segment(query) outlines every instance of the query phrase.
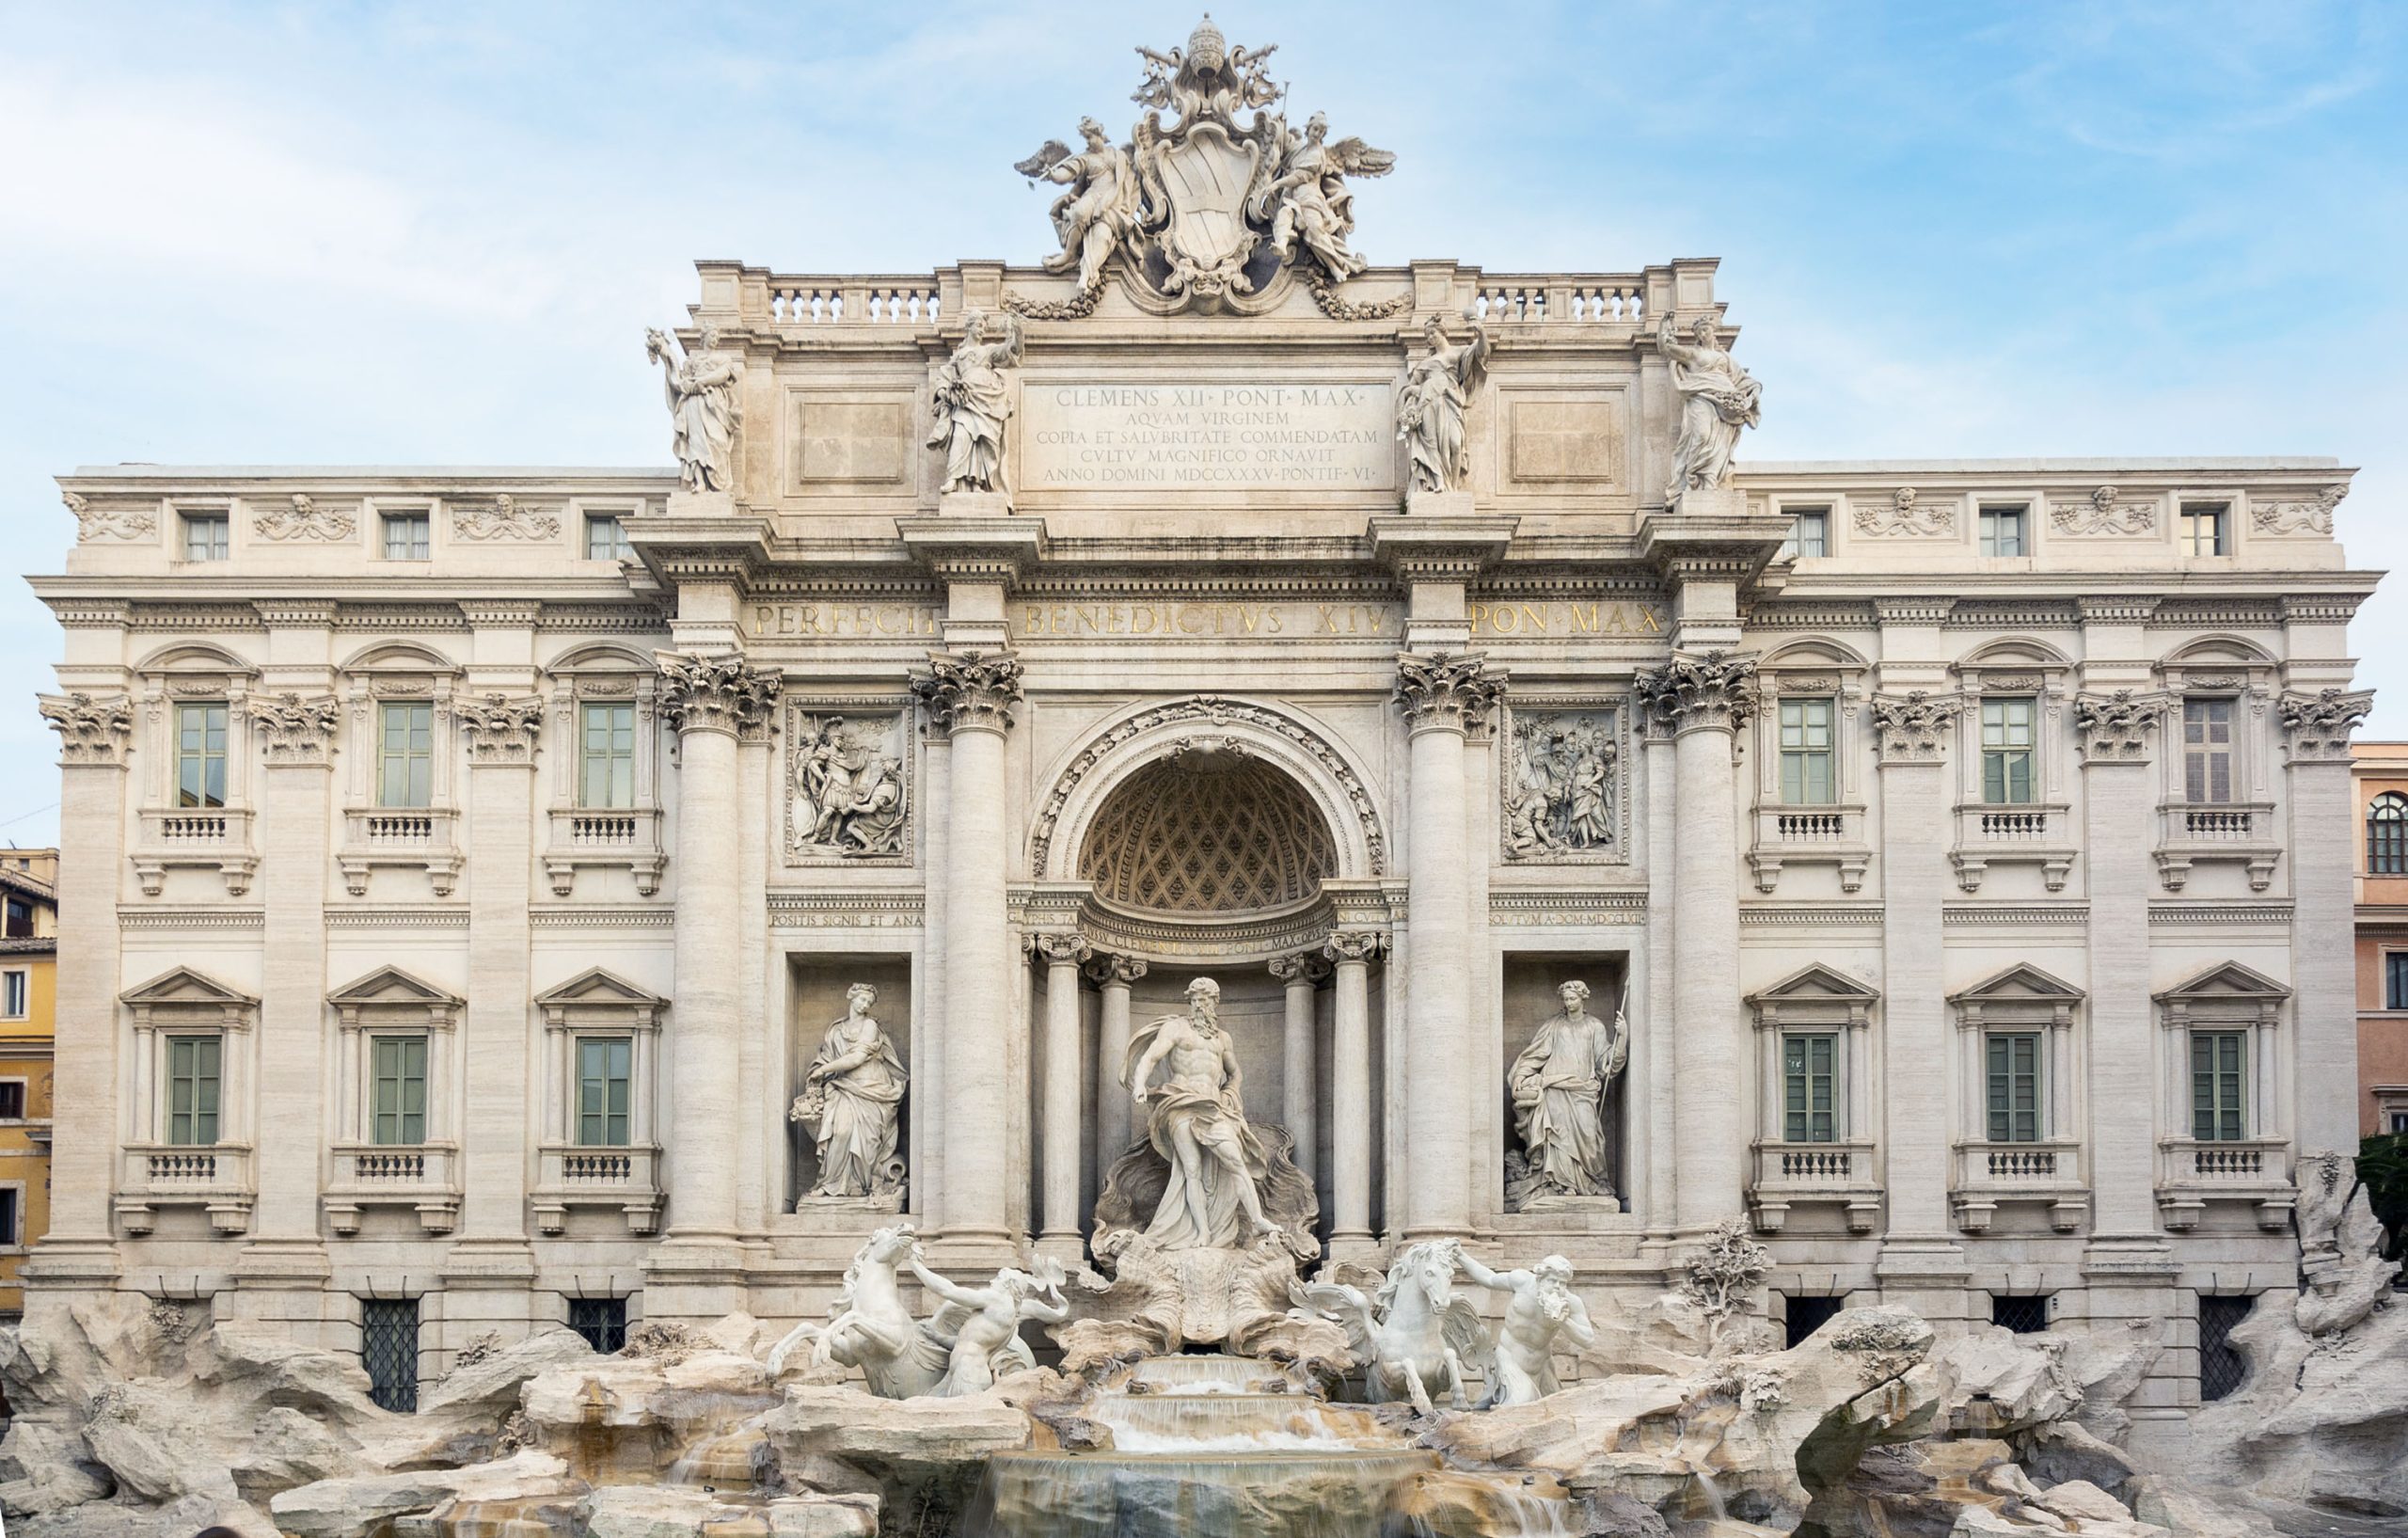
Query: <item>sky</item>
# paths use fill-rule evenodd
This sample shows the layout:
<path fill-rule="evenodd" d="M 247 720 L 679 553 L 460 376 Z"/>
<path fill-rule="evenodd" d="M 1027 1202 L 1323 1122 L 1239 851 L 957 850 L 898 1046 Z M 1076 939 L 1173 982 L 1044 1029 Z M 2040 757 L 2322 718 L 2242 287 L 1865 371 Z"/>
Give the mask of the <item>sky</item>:
<path fill-rule="evenodd" d="M 1051 247 L 1045 203 L 1009 166 L 1085 116 L 1133 119 L 1134 45 L 1180 43 L 1198 15 L 1192 4 L 301 5 L 0 0 L 0 533 L 10 570 L 57 572 L 74 531 L 51 478 L 87 463 L 665 465 L 667 430 L 642 332 L 683 318 L 696 258 L 735 258 L 788 272 L 923 272 L 967 257 L 1034 261 Z M 1718 255 L 1740 358 L 1766 385 L 1765 420 L 1741 459 L 2329 453 L 2362 471 L 2337 519 L 2354 567 L 2402 564 L 2407 470 L 2408 7 L 2349 3 L 1715 4 L 1222 5 L 1215 21 L 1234 42 L 1273 43 L 1294 104 L 1398 154 L 1396 172 L 1358 190 L 1356 246 L 1379 263 L 1446 255 L 1500 271 L 1627 271 L 1679 256 Z M 20 658 L 13 703 L 0 690 L 0 844 L 55 839 L 55 743 L 32 708 L 62 641 L 24 584 L 0 579 L 0 647 Z M 2387 585 L 2352 627 L 2363 682 L 2384 691 L 2365 736 L 2408 737 L 2408 598 Z"/>

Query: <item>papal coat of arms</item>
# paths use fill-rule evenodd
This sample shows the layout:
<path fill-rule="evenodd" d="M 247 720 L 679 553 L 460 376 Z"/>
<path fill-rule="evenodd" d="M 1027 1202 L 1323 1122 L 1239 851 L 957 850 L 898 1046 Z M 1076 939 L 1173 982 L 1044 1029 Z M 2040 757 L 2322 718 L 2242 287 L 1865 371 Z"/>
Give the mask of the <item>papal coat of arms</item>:
<path fill-rule="evenodd" d="M 1062 248 L 1044 264 L 1054 272 L 1077 271 L 1083 298 L 1100 290 L 1111 258 L 1120 255 L 1130 277 L 1156 300 L 1203 310 L 1244 308 L 1289 263 L 1320 294 L 1355 274 L 1365 263 L 1348 246 L 1354 224 L 1347 177 L 1384 175 L 1396 157 L 1353 137 L 1330 141 L 1323 118 L 1315 113 L 1301 130 L 1291 128 L 1282 109 L 1286 92 L 1265 73 L 1272 48 L 1230 46 L 1207 16 L 1181 48 L 1164 53 L 1140 47 L 1146 76 L 1133 99 L 1143 108 L 1127 143 L 1116 145 L 1101 122 L 1082 120 L 1083 151 L 1052 140 L 1015 169 L 1068 187 L 1050 210 Z"/>

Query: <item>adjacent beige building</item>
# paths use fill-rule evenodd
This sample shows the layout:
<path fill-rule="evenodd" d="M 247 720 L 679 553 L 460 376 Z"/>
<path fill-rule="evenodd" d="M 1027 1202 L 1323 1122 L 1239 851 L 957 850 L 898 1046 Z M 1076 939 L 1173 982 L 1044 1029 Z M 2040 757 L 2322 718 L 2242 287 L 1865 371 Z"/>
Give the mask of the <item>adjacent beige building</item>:
<path fill-rule="evenodd" d="M 2359 1123 L 2361 1134 L 2408 1133 L 2408 742 L 2356 743 L 2353 752 L 2353 803 L 2358 816 L 2356 908 Z"/>
<path fill-rule="evenodd" d="M 57 1207 L 30 1308 L 97 1288 L 203 1292 L 218 1309 L 439 1369 L 476 1335 L 543 1320 L 816 1314 L 867 1232 L 907 1213 L 949 1266 L 1081 1249 L 1102 1169 L 1132 1134 L 1121 1052 L 1200 975 L 1217 980 L 1251 1118 L 1292 1133 L 1331 1255 L 1375 1262 L 1402 1240 L 1455 1234 L 1492 1258 L 1566 1254 L 1592 1296 L 1652 1294 L 1714 1223 L 1744 1214 L 1775 1258 L 1771 1287 L 1801 1321 L 1836 1296 L 1907 1302 L 1936 1317 L 2162 1333 L 2143 1433 L 2174 1433 L 2195 1398 L 2198 1296 L 2294 1289 L 2293 1175 L 2304 1153 L 2354 1146 L 2358 1022 L 2352 965 L 2351 613 L 2375 586 L 2332 538 L 2349 470 L 2312 457 L 1764 463 L 1719 482 L 1699 388 L 1735 338 L 1710 260 L 1608 273 L 1504 274 L 1440 259 L 1330 277 L 1303 258 L 1176 281 L 1105 246 L 1095 273 L 970 262 L 918 275 L 814 276 L 714 262 L 664 363 L 685 470 L 92 467 L 61 479 L 84 531 L 65 572 L 34 579 L 67 635 L 50 711 L 65 740 Z M 1574 979 L 1627 1029 L 1602 1097 L 1608 1191 L 1534 1186 L 1507 1072 Z M 856 1194 L 822 1193 L 803 1077 L 859 982 L 903 1072 L 893 1160 Z M 1456 391 L 1462 441 L 1415 424 Z"/>

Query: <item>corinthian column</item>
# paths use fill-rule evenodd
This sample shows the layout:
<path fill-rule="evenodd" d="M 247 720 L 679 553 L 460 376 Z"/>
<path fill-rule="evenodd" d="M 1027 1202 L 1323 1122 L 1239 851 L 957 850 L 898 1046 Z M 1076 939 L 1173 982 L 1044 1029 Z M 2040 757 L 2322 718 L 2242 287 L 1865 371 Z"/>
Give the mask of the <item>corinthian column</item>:
<path fill-rule="evenodd" d="M 782 687 L 779 675 L 754 669 L 738 654 L 697 655 L 660 652 L 663 713 L 679 733 L 678 828 L 674 993 L 665 1046 L 672 1084 L 669 1168 L 670 1245 L 733 1246 L 737 1231 L 741 1022 L 738 1007 L 740 930 L 738 733 L 769 711 Z"/>
<path fill-rule="evenodd" d="M 1328 936 L 1323 953 L 1333 964 L 1332 1129 L 1332 1259 L 1371 1251 L 1370 1211 L 1371 1125 L 1368 966 L 1384 945 L 1384 936 L 1372 931 L 1339 931 Z"/>
<path fill-rule="evenodd" d="M 1307 952 L 1275 959 L 1269 964 L 1271 972 L 1284 983 L 1285 998 L 1282 1072 L 1282 1121 L 1294 1142 L 1293 1161 L 1309 1179 L 1318 1171 L 1316 1111 L 1317 1107 L 1315 1004 L 1318 979 L 1328 975 L 1331 967 L 1319 953 Z"/>
<path fill-rule="evenodd" d="M 944 892 L 943 1070 L 943 1213 L 946 1238 L 1004 1243 L 1009 1239 L 1007 1072 L 1012 1010 L 1006 985 L 1014 970 L 1006 925 L 1006 741 L 1020 698 L 1021 663 L 1007 654 L 931 652 L 926 670 L 914 670 L 911 685 L 936 727 L 950 737 Z"/>
<path fill-rule="evenodd" d="M 325 1269 L 318 1213 L 325 1135 L 322 1125 L 326 976 L 325 912 L 332 743 L 341 710 L 334 697 L 287 694 L 260 701 L 251 713 L 261 728 L 265 763 L 259 814 L 263 925 L 261 1005 L 257 1044 L 257 1209 L 254 1242 L 243 1263 L 286 1280 Z"/>
<path fill-rule="evenodd" d="M 1043 1043 L 1040 1242 L 1076 1258 L 1079 1244 L 1080 1145 L 1082 1091 L 1079 972 L 1093 951 L 1082 934 L 1070 931 L 1034 936 L 1032 948 L 1046 967 L 1046 1007 Z"/>
<path fill-rule="evenodd" d="M 1922 1270 L 1957 1265 L 1947 1213 L 1950 1142 L 1947 1097 L 1935 1088 L 1945 1084 L 1949 1046 L 1943 982 L 1941 912 L 1947 883 L 1948 817 L 1943 753 L 1960 706 L 1956 700 L 1918 691 L 1875 697 L 1869 710 L 1877 739 L 1881 793 L 1885 1077 L 1883 1129 L 1888 1212 L 1884 1277 L 1902 1274 L 1908 1249 L 1918 1252 L 1911 1265 Z M 1848 1104 L 1867 1105 L 1861 1086 L 1849 1086 Z M 1849 1134 L 1861 1137 L 1868 1129 L 1850 1125 Z"/>
<path fill-rule="evenodd" d="M 1402 1219 L 1390 1218 L 1402 1240 L 1466 1234 L 1471 1219 L 1471 1076 L 1470 915 L 1466 871 L 1469 859 L 1465 760 L 1466 730 L 1485 718 L 1501 692 L 1503 678 L 1476 655 L 1401 653 L 1396 698 L 1405 713 L 1410 743 L 1409 944 L 1404 1053 L 1406 1178 Z"/>
<path fill-rule="evenodd" d="M 1096 1159 L 1099 1185 L 1133 1138 L 1132 1102 L 1127 1094 L 1117 1090 L 1131 1039 L 1131 992 L 1133 982 L 1147 974 L 1149 964 L 1142 959 L 1122 955 L 1100 956 L 1088 964 L 1087 975 L 1100 985 Z"/>
<path fill-rule="evenodd" d="M 2351 735 L 2373 705 L 2371 693 L 2327 689 L 2287 692 L 2276 703 L 2286 748 L 2294 914 L 2290 956 L 2298 1056 L 2289 1079 L 2298 1102 L 2291 1112 L 2295 1146 L 2300 1154 L 2351 1150 L 2357 1131 L 2355 958 L 2333 940 L 2354 923 L 2353 862 L 2335 853 L 2320 857 L 2308 851 L 2351 849 L 2360 835 L 2350 779 Z M 2271 1125 L 2283 1112 L 2261 1094 L 2261 1113 Z"/>
<path fill-rule="evenodd" d="M 1742 1108 L 1743 1025 L 1734 962 L 1738 953 L 1737 864 L 1733 765 L 1734 732 L 1754 701 L 1754 660 L 1707 653 L 1697 657 L 1674 656 L 1662 668 L 1640 673 L 1635 684 L 1641 707 L 1672 732 L 1675 798 L 1673 937 L 1671 988 L 1674 1038 L 1674 1220 L 1679 1231 L 1691 1236 L 1739 1212 L 1743 1202 L 1748 1126 Z"/>

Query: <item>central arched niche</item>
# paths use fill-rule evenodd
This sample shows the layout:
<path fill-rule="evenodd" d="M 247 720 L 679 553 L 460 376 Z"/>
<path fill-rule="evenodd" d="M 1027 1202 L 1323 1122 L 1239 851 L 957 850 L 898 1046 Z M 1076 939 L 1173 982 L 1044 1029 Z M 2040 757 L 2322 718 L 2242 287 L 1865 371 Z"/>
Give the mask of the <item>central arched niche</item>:
<path fill-rule="evenodd" d="M 1277 768 L 1228 747 L 1180 752 L 1139 769 L 1111 792 L 1090 823 L 1080 847 L 1077 872 L 1101 899 L 1124 909 L 1164 914 L 1226 914 L 1286 908 L 1311 898 L 1339 870 L 1338 846 L 1319 808 L 1302 785 Z"/>

